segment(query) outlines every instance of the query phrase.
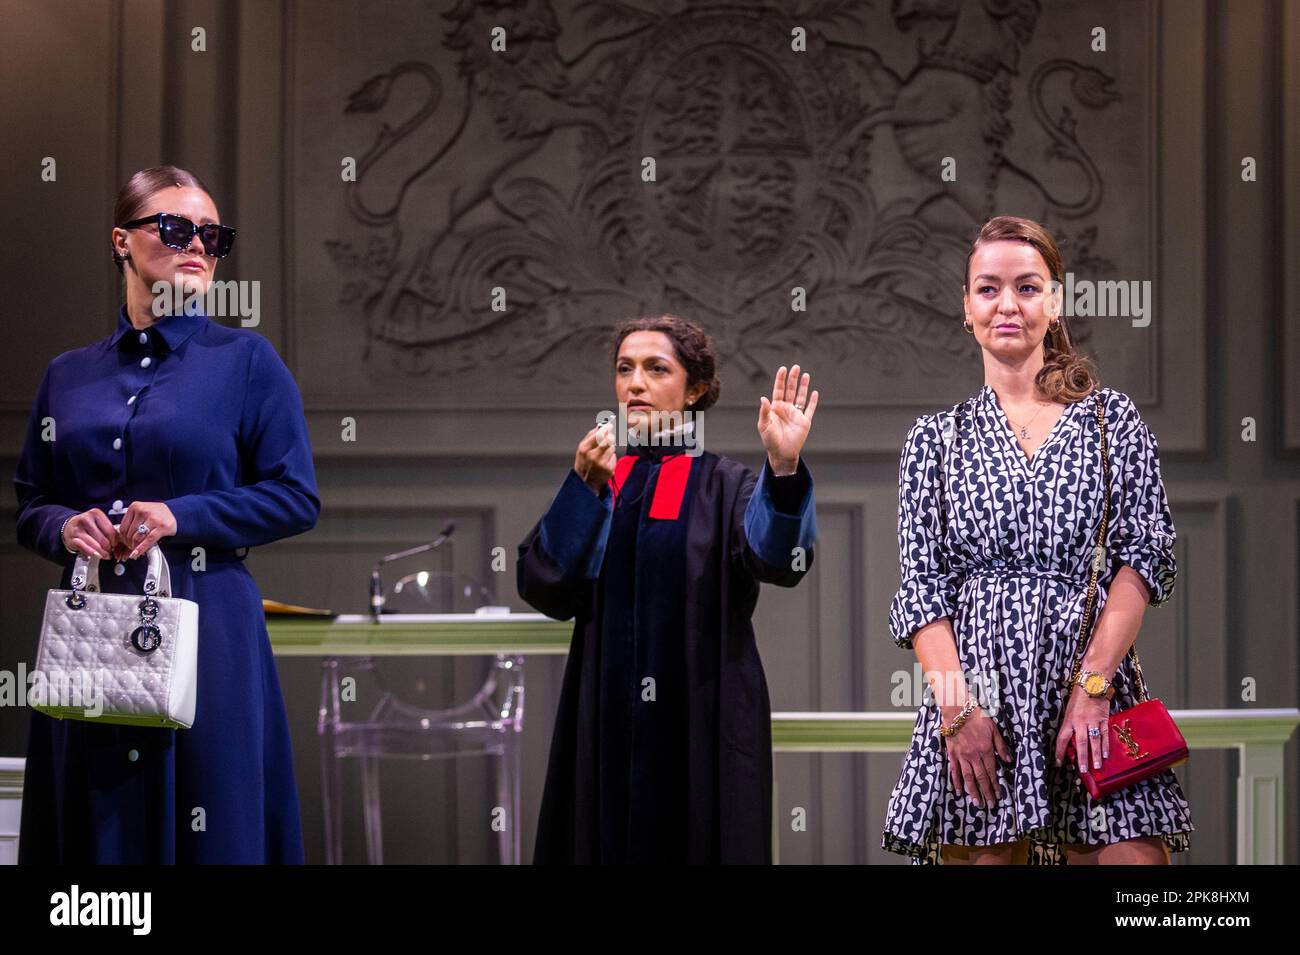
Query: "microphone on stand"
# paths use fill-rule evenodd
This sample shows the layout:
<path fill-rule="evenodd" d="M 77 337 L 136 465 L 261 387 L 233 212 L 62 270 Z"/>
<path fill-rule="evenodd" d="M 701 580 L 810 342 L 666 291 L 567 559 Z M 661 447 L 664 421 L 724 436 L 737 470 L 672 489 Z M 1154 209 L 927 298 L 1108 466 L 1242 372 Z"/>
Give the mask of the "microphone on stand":
<path fill-rule="evenodd" d="M 433 541 L 379 558 L 373 565 L 370 578 L 370 609 L 372 622 L 378 623 L 385 601 L 380 573 L 381 566 L 389 562 L 436 549 L 448 540 L 455 531 L 455 521 L 447 521 L 438 535 Z"/>

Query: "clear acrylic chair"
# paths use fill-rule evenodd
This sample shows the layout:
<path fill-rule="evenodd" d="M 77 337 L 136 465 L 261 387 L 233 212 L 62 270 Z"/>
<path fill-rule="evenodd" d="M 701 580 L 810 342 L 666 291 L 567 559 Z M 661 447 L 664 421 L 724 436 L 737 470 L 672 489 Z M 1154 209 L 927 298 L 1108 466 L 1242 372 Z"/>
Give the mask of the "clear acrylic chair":
<path fill-rule="evenodd" d="M 321 701 L 318 727 L 321 743 L 322 786 L 326 863 L 342 863 L 342 766 L 345 759 L 356 759 L 360 765 L 367 860 L 371 864 L 383 864 L 379 766 L 383 759 L 430 760 L 488 756 L 494 763 L 496 807 L 507 815 L 498 829 L 498 853 L 501 864 L 520 863 L 520 736 L 523 721 L 524 671 L 522 656 L 499 654 L 490 663 L 483 683 L 469 700 L 448 708 L 432 708 L 401 696 L 373 657 L 326 657 L 322 664 Z M 384 615 L 384 619 L 400 618 L 401 613 L 466 613 L 492 602 L 482 586 L 464 575 L 421 571 L 398 580 L 386 599 L 386 608 L 400 612 Z M 377 691 L 377 702 L 362 721 L 343 719 L 342 682 L 349 676 Z"/>

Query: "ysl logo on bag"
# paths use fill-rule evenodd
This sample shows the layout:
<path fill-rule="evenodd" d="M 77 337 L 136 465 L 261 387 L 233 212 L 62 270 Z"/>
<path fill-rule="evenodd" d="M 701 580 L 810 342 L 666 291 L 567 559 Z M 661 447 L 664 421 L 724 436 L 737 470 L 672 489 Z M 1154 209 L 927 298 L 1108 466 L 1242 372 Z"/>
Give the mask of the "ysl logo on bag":
<path fill-rule="evenodd" d="M 1126 749 L 1127 754 L 1130 758 L 1137 759 L 1144 758 L 1151 755 L 1147 752 L 1141 752 L 1141 747 L 1133 738 L 1129 719 L 1121 725 L 1112 725 Z"/>

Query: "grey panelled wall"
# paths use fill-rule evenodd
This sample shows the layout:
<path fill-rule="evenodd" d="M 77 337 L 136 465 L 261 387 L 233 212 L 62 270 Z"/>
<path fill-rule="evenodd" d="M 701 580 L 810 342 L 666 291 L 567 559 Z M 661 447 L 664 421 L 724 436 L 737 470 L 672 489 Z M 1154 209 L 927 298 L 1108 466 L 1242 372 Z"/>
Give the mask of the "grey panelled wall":
<path fill-rule="evenodd" d="M 0 445 L 6 498 L 30 403 L 47 360 L 112 329 L 118 283 L 106 250 L 114 190 L 136 168 L 170 160 L 203 176 L 240 238 L 220 277 L 261 281 L 261 327 L 295 373 L 306 403 L 325 512 L 312 533 L 253 552 L 249 564 L 268 597 L 361 611 L 372 557 L 431 538 L 445 519 L 457 520 L 456 549 L 429 564 L 484 579 L 514 609 L 513 549 L 549 501 L 595 413 L 613 401 L 603 346 L 611 323 L 630 313 L 667 308 L 705 322 L 724 352 L 723 403 L 707 418 L 706 443 L 757 467 L 756 398 L 780 363 L 796 360 L 811 370 L 824 397 L 806 454 L 816 478 L 821 536 L 814 571 L 799 590 L 765 590 L 756 625 L 776 710 L 890 710 L 894 675 L 915 661 L 891 644 L 885 620 L 896 581 L 897 450 L 913 418 L 971 394 L 982 382 L 978 355 L 958 326 L 961 258 L 977 223 L 996 210 L 1043 218 L 1063 242 L 1067 268 L 1082 276 L 1153 280 L 1156 312 L 1149 327 L 1094 319 L 1073 326 L 1110 384 L 1132 395 L 1157 436 L 1179 536 L 1177 597 L 1147 617 L 1140 643 L 1151 688 L 1173 707 L 1295 706 L 1300 695 L 1300 286 L 1300 131 L 1300 2 L 1252 0 L 1157 2 L 963 2 L 682 4 L 670 18 L 651 0 L 614 4 L 527 0 L 492 7 L 441 0 L 354 3 L 1 0 L 6 206 L 25 240 L 5 245 L 9 370 L 0 384 Z M 899 862 L 877 846 L 897 755 L 778 755 L 784 862 Z M 386 861 L 492 861 L 491 781 L 481 761 L 385 764 Z M 54 567 L 19 549 L 0 538 L 0 670 L 32 660 L 42 592 L 55 582 Z M 1234 859 L 1235 757 L 1200 751 L 1182 772 L 1197 828 L 1187 862 Z M 296 658 L 280 665 L 295 747 L 309 859 L 322 859 L 316 665 Z M 530 853 L 563 659 L 529 660 L 522 843 Z M 484 672 L 481 660 L 393 662 L 386 677 L 430 701 L 468 696 Z M 27 713 L 1 708 L 0 755 L 24 754 Z M 364 857 L 356 772 L 349 773 L 346 859 Z M 1287 862 L 1300 860 L 1296 799 L 1287 806 Z M 1300 793 L 1300 751 L 1288 746 L 1289 786 Z M 506 27 L 507 54 L 488 52 L 491 27 Z M 58 183 L 39 182 L 43 156 L 58 159 Z M 1109 53 L 1089 49 L 1093 27 L 1106 27 Z M 807 289 L 808 311 L 791 312 L 791 287 Z M 642 157 L 656 157 L 657 183 L 641 182 Z M 792 27 L 807 29 L 807 53 L 791 50 Z M 190 52 L 194 27 L 206 29 L 208 52 Z M 1258 161 L 1258 181 L 1242 182 L 1242 157 Z M 790 831 L 793 809 L 807 810 L 807 832 Z M 341 181 L 344 157 L 357 160 L 357 182 Z M 956 182 L 939 179 L 944 157 L 956 159 Z M 507 570 L 492 570 L 491 548 L 505 547 Z M 1257 422 L 1257 441 L 1242 440 L 1243 418 Z M 506 291 L 506 311 L 491 310 L 493 288 Z"/>

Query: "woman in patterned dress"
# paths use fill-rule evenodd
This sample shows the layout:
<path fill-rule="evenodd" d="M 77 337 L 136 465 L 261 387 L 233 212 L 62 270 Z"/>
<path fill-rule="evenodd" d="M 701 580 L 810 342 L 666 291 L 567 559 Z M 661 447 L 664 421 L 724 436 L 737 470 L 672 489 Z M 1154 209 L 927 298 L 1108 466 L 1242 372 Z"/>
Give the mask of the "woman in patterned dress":
<path fill-rule="evenodd" d="M 977 394 L 946 412 L 921 416 L 909 431 L 901 457 L 899 526 L 901 585 L 891 604 L 890 627 L 896 645 L 915 650 L 934 697 L 920 708 L 910 747 L 890 799 L 881 846 L 920 863 L 1169 863 L 1169 851 L 1187 850 L 1193 825 L 1182 789 L 1171 769 L 1092 801 L 1065 753 L 1070 740 L 1095 767 L 1109 752 L 1108 715 L 1139 703 L 1132 647 L 1147 604 L 1158 607 L 1170 598 L 1176 574 L 1173 526 L 1160 474 L 1157 443 L 1128 396 L 1099 384 L 1091 363 L 1073 350 L 1060 306 L 1061 256 L 1051 236 L 1035 221 L 1003 216 L 985 223 L 967 258 L 963 324 L 981 346 L 986 383 Z M 1079 680 L 1071 684 L 1093 548 L 1102 515 L 1103 483 L 1096 404 L 1103 401 L 1110 466 L 1110 516 L 1093 620 L 1080 674 L 1101 673 L 1113 687 L 1113 696 L 1090 696 Z"/>

